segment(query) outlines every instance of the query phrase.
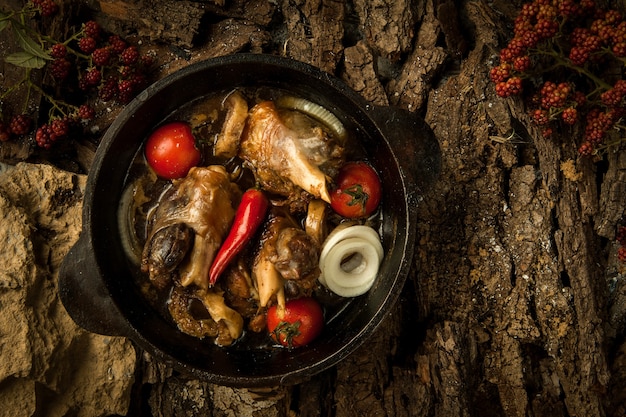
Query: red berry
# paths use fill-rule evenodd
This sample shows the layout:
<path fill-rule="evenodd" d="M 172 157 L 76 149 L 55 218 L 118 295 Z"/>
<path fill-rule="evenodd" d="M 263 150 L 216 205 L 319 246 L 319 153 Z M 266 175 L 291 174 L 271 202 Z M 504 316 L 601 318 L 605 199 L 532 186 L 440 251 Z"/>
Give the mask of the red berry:
<path fill-rule="evenodd" d="M 137 62 L 137 61 L 139 57 L 139 53 L 136 47 L 134 46 L 130 46 L 125 49 L 124 49 L 120 55 L 120 61 L 125 65 L 131 65 Z"/>
<path fill-rule="evenodd" d="M 496 92 L 496 94 L 500 97 L 505 98 L 510 96 L 508 85 L 506 81 L 502 81 L 497 83 L 495 88 Z"/>
<path fill-rule="evenodd" d="M 94 39 L 94 40 L 98 40 L 100 37 L 101 33 L 101 29 L 100 25 L 96 22 L 92 20 L 91 21 L 85 22 L 83 28 L 86 37 L 90 37 Z"/>
<path fill-rule="evenodd" d="M 614 25 L 618 23 L 622 20 L 622 16 L 621 15 L 618 11 L 614 10 L 609 10 L 605 13 L 604 20 L 605 20 L 607 24 Z"/>
<path fill-rule="evenodd" d="M 519 15 L 525 18 L 531 18 L 536 16 L 539 11 L 539 4 L 534 2 L 529 2 L 531 3 L 527 3 L 523 4 L 522 8 Z"/>
<path fill-rule="evenodd" d="M 576 123 L 578 115 L 577 110 L 574 108 L 570 107 L 563 110 L 563 111 L 561 115 L 562 118 L 565 123 L 569 125 L 573 125 Z"/>
<path fill-rule="evenodd" d="M 1 122 L 0 123 L 0 142 L 4 142 L 8 141 L 11 137 L 11 133 L 9 128 L 5 123 Z"/>
<path fill-rule="evenodd" d="M 52 0 L 44 0 L 40 1 L 39 6 L 42 16 L 51 16 L 57 13 L 58 9 L 58 5 Z"/>
<path fill-rule="evenodd" d="M 613 88 L 619 93 L 623 95 L 622 96 L 626 95 L 626 80 L 621 79 L 617 81 L 616 81 Z"/>
<path fill-rule="evenodd" d="M 66 136 L 69 130 L 69 121 L 66 119 L 55 119 L 51 122 L 50 127 L 51 130 L 57 138 Z"/>
<path fill-rule="evenodd" d="M 84 74 L 83 79 L 84 79 L 87 86 L 95 86 L 99 84 L 102 78 L 100 70 L 98 68 L 92 67 Z"/>
<path fill-rule="evenodd" d="M 38 128 L 35 137 L 36 141 L 39 146 L 45 149 L 49 149 L 52 145 L 56 138 L 49 125 L 45 124 Z"/>
<path fill-rule="evenodd" d="M 92 37 L 84 37 L 79 40 L 79 49 L 83 52 L 87 54 L 91 53 L 96 49 L 97 43 L 96 39 Z"/>
<path fill-rule="evenodd" d="M 538 44 L 541 39 L 539 33 L 535 31 L 535 30 L 531 28 L 530 30 L 523 32 L 522 36 L 521 38 L 524 45 L 528 48 L 534 48 Z"/>
<path fill-rule="evenodd" d="M 107 47 L 102 47 L 104 48 L 99 48 L 94 50 L 91 55 L 92 55 L 92 58 L 95 65 L 104 66 L 109 64 L 111 57 L 111 51 L 112 50 Z"/>
<path fill-rule="evenodd" d="M 546 125 L 550 120 L 548 111 L 544 109 L 537 109 L 533 111 L 532 116 L 535 123 L 541 126 L 542 125 Z"/>
<path fill-rule="evenodd" d="M 66 79 L 69 74 L 72 65 L 70 61 L 65 58 L 55 58 L 50 64 L 50 72 L 52 76 L 56 79 L 60 81 Z"/>
<path fill-rule="evenodd" d="M 516 71 L 520 72 L 524 72 L 531 68 L 531 60 L 529 56 L 527 55 L 526 55 L 514 58 L 513 62 L 513 66 Z"/>
<path fill-rule="evenodd" d="M 580 155 L 585 156 L 589 156 L 593 154 L 594 150 L 594 146 L 590 143 L 589 142 L 585 142 L 579 147 L 578 151 Z"/>
<path fill-rule="evenodd" d="M 27 115 L 19 114 L 21 115 L 16 115 L 12 117 L 9 126 L 10 132 L 18 136 L 27 134 L 30 130 L 32 122 L 31 118 Z"/>
<path fill-rule="evenodd" d="M 60 43 L 57 43 L 52 46 L 50 51 L 50 55 L 54 58 L 64 58 L 67 54 L 67 49 L 65 45 Z"/>
<path fill-rule="evenodd" d="M 111 100 L 117 97 L 118 91 L 118 83 L 117 79 L 113 77 L 108 77 L 105 81 L 100 87 L 99 93 L 99 97 L 102 101 L 106 102 Z"/>
<path fill-rule="evenodd" d="M 125 104 L 131 101 L 134 96 L 135 90 L 134 83 L 130 80 L 121 80 L 118 85 L 118 102 Z"/>
<path fill-rule="evenodd" d="M 114 35 L 109 36 L 108 42 L 110 46 L 114 52 L 119 54 L 126 49 L 127 45 L 127 43 L 118 35 Z"/>
<path fill-rule="evenodd" d="M 580 5 L 576 4 L 573 0 L 561 0 L 558 5 L 558 10 L 560 15 L 566 17 L 580 15 L 581 11 Z"/>
<path fill-rule="evenodd" d="M 600 96 L 601 101 L 608 106 L 614 106 L 618 105 L 622 101 L 623 95 L 622 93 L 614 88 L 612 88 L 602 93 Z"/>
<path fill-rule="evenodd" d="M 510 95 L 515 95 L 519 94 L 523 91 L 522 80 L 520 77 L 510 77 L 506 82 L 508 90 Z"/>
<path fill-rule="evenodd" d="M 589 59 L 590 53 L 588 49 L 581 46 L 582 47 L 572 47 L 569 54 L 569 58 L 573 64 L 580 66 L 584 65 L 587 60 Z"/>
<path fill-rule="evenodd" d="M 498 83 L 504 81 L 510 77 L 511 64 L 505 62 L 495 67 L 490 70 L 490 78 L 494 83 Z"/>
<path fill-rule="evenodd" d="M 552 37 L 558 32 L 559 26 L 557 20 L 543 19 L 539 19 L 535 26 L 535 30 L 541 39 L 547 39 Z"/>
<path fill-rule="evenodd" d="M 95 116 L 95 110 L 90 106 L 86 104 L 84 104 L 79 107 L 77 116 L 81 119 L 86 120 L 90 120 L 94 118 Z"/>
<path fill-rule="evenodd" d="M 626 42 L 621 42 L 614 45 L 613 44 L 612 51 L 616 57 L 626 57 Z"/>

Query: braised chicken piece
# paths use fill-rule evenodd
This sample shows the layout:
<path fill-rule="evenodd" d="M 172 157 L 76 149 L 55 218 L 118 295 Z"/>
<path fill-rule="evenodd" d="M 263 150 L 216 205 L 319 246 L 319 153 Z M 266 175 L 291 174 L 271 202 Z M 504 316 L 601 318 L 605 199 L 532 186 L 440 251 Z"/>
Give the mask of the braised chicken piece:
<path fill-rule="evenodd" d="M 248 104 L 241 92 L 235 90 L 228 95 L 222 103 L 222 107 L 226 109 L 226 116 L 221 131 L 217 136 L 213 149 L 214 156 L 225 158 L 231 158 L 237 155 L 240 139 L 245 126 L 246 120 L 248 116 Z"/>
<path fill-rule="evenodd" d="M 168 309 L 172 318 L 182 332 L 200 339 L 207 337 L 216 337 L 218 334 L 218 324 L 213 320 L 204 307 L 200 308 L 197 304 L 201 304 L 199 298 L 194 295 L 193 291 L 176 285 L 172 290 L 168 304 Z"/>
<path fill-rule="evenodd" d="M 147 272 L 152 282 L 161 287 L 172 279 L 174 272 L 178 272 L 179 283 L 184 286 L 195 285 L 203 289 L 208 289 L 208 271 L 214 257 L 229 229 L 235 213 L 235 209 L 241 196 L 241 192 L 236 184 L 231 182 L 229 175 L 222 166 L 193 167 L 185 178 L 174 180 L 171 188 L 163 194 L 150 220 L 149 232 L 143 252 L 141 265 L 142 271 Z"/>
<path fill-rule="evenodd" d="M 171 283 L 171 278 L 177 268 L 189 251 L 194 241 L 194 231 L 186 223 L 178 223 L 161 228 L 154 233 L 148 245 L 145 246 L 144 255 L 145 262 L 142 263 L 142 269 L 149 274 L 151 281 L 158 289 L 163 290 Z M 146 249 L 149 253 L 145 253 Z"/>
<path fill-rule="evenodd" d="M 296 196 L 303 190 L 317 198 L 330 202 L 327 180 L 343 162 L 343 148 L 318 124 L 299 112 L 288 110 L 278 111 L 273 102 L 265 101 L 254 106 L 249 113 L 246 127 L 241 138 L 239 156 L 247 162 L 247 167 L 253 171 L 258 182 L 268 191 L 289 197 Z"/>
<path fill-rule="evenodd" d="M 182 332 L 201 339 L 205 337 L 215 337 L 215 343 L 221 346 L 229 346 L 242 335 L 244 322 L 242 316 L 234 310 L 226 305 L 223 295 L 220 291 L 213 289 L 206 290 L 197 288 L 184 288 L 180 286 L 174 286 L 168 304 L 169 311 L 172 318 Z"/>
<path fill-rule="evenodd" d="M 316 240 L 308 235 L 285 210 L 275 207 L 271 211 L 261 238 L 261 246 L 254 260 L 252 271 L 252 276 L 257 286 L 260 306 L 264 307 L 274 301 L 280 305 L 284 305 L 285 299 L 285 287 L 293 292 L 295 287 L 301 294 L 310 294 L 320 273 L 318 263 L 320 247 Z"/>
<path fill-rule="evenodd" d="M 224 290 L 224 297 L 228 305 L 242 315 L 245 319 L 249 319 L 248 328 L 252 331 L 258 333 L 265 330 L 266 316 L 264 310 L 259 308 L 259 300 L 258 293 L 254 284 L 249 270 L 241 259 L 236 265 L 227 269 L 223 278 L 219 283 Z"/>

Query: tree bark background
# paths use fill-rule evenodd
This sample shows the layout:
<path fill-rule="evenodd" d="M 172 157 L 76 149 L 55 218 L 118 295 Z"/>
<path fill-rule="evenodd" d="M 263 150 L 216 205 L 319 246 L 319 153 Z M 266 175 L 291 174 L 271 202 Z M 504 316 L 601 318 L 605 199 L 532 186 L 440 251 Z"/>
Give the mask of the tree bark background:
<path fill-rule="evenodd" d="M 626 147 L 624 143 L 597 163 L 578 157 L 574 131 L 548 140 L 533 128 L 520 100 L 498 98 L 487 74 L 510 35 L 520 1 L 384 0 L 302 0 L 146 1 L 91 0 L 86 5 L 104 27 L 143 39 L 157 50 L 161 77 L 202 58 L 247 51 L 277 54 L 307 62 L 339 77 L 374 104 L 397 106 L 421 114 L 433 129 L 442 151 L 441 178 L 421 195 L 415 264 L 400 300 L 370 341 L 340 364 L 299 385 L 258 390 L 235 389 L 186 378 L 139 351 L 135 387 L 127 415 L 165 417 L 201 415 L 212 416 L 504 416 L 510 417 L 621 416 L 626 415 L 626 283 L 624 267 L 617 262 L 615 238 L 616 226 L 625 220 L 626 194 Z"/>

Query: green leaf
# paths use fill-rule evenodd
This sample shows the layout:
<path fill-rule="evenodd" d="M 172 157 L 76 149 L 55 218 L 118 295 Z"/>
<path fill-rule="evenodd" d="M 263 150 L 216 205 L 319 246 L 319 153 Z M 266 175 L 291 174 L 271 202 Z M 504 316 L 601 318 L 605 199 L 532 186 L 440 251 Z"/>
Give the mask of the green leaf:
<path fill-rule="evenodd" d="M 4 30 L 10 23 L 10 19 L 8 14 L 1 11 L 0 12 L 0 31 Z"/>
<path fill-rule="evenodd" d="M 26 68 L 35 68 L 40 69 L 46 64 L 46 60 L 40 57 L 25 51 L 20 51 L 6 56 L 5 61 L 16 66 Z"/>
<path fill-rule="evenodd" d="M 25 52 L 30 53 L 30 54 L 46 60 L 52 60 L 52 57 L 34 40 L 27 35 L 25 28 L 12 25 L 15 36 L 19 44 Z"/>

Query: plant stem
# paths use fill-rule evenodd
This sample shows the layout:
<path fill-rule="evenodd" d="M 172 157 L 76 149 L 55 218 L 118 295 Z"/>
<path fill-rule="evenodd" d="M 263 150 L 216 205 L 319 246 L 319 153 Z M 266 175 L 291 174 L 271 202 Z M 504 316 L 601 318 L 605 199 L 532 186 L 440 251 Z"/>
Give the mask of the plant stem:
<path fill-rule="evenodd" d="M 559 66 L 574 70 L 580 74 L 585 76 L 594 82 L 595 84 L 603 89 L 607 90 L 612 88 L 612 86 L 585 68 L 572 64 L 570 60 L 551 50 L 536 49 L 532 52 L 540 55 L 544 55 L 548 56 L 552 58 L 556 61 L 556 66 Z"/>

